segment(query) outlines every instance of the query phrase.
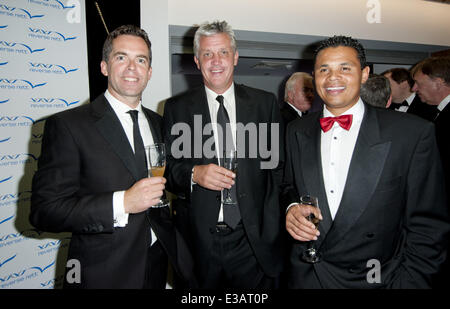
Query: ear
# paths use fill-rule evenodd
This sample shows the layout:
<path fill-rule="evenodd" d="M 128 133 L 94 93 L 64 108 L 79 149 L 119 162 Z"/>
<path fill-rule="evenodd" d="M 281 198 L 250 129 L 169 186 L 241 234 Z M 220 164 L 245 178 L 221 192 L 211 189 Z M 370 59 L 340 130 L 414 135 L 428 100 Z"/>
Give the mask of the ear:
<path fill-rule="evenodd" d="M 152 75 L 152 67 L 150 67 L 148 73 L 148 80 L 150 80 Z"/>
<path fill-rule="evenodd" d="M 389 108 L 392 102 L 392 93 L 389 97 L 388 102 L 387 100 L 386 108 Z"/>
<path fill-rule="evenodd" d="M 198 56 L 194 56 L 194 62 L 195 62 L 198 69 L 200 70 L 200 63 L 198 58 L 196 57 Z"/>
<path fill-rule="evenodd" d="M 108 73 L 107 64 L 103 59 L 100 64 L 101 68 L 101 72 L 104 76 L 108 76 Z"/>
<path fill-rule="evenodd" d="M 364 84 L 367 80 L 369 76 L 370 72 L 370 68 L 371 67 L 367 66 L 362 70 L 362 78 L 361 83 Z"/>
<path fill-rule="evenodd" d="M 236 66 L 238 62 L 239 54 L 237 50 L 236 50 L 234 54 L 234 66 Z"/>

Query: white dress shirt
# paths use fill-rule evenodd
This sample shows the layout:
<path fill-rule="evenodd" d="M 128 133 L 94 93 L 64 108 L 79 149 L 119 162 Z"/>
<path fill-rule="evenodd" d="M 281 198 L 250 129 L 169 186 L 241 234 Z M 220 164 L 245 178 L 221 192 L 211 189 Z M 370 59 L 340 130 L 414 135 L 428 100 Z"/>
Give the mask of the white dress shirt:
<path fill-rule="evenodd" d="M 236 111 L 235 102 L 234 83 L 222 94 L 221 94 L 224 98 L 224 106 L 227 111 L 229 117 L 232 134 L 233 138 L 233 143 L 236 150 Z M 216 99 L 219 94 L 216 93 L 205 86 L 208 104 L 212 125 L 214 136 L 215 145 L 219 145 L 217 130 L 217 112 L 220 104 Z M 223 205 L 221 205 L 219 213 L 218 222 L 223 221 Z M 216 146 L 216 153 L 218 159 L 219 157 L 219 147 Z M 220 165 L 219 158 L 217 164 Z"/>
<path fill-rule="evenodd" d="M 414 92 L 405 100 L 408 104 L 408 106 L 400 106 L 397 110 L 397 111 L 406 112 L 407 112 L 407 111 L 411 105 L 416 95 L 416 93 Z"/>
<path fill-rule="evenodd" d="M 353 152 L 359 132 L 365 109 L 362 101 L 360 98 L 357 103 L 342 115 L 353 114 L 352 125 L 348 131 L 343 129 L 336 121 L 330 130 L 326 132 L 321 131 L 321 158 L 324 183 L 330 212 L 333 220 L 338 210 L 341 200 L 346 182 L 348 172 Z M 333 117 L 334 115 L 329 112 L 325 105 L 322 117 Z"/>
<path fill-rule="evenodd" d="M 133 125 L 133 121 L 128 111 L 133 109 L 116 99 L 108 90 L 105 91 L 105 97 L 111 106 L 120 121 L 130 144 L 134 152 Z M 125 191 L 118 191 L 113 193 L 113 209 L 114 227 L 125 227 L 128 222 L 128 214 L 125 213 L 124 204 L 124 195 Z M 143 140 L 144 146 L 148 146 L 154 143 L 149 124 L 142 108 L 141 101 L 135 109 L 139 112 L 138 115 L 139 129 Z M 152 244 L 157 240 L 152 230 Z"/>
<path fill-rule="evenodd" d="M 437 108 L 439 112 L 439 113 L 444 110 L 444 109 L 450 102 L 450 94 L 445 98 L 443 99 L 437 107 Z"/>

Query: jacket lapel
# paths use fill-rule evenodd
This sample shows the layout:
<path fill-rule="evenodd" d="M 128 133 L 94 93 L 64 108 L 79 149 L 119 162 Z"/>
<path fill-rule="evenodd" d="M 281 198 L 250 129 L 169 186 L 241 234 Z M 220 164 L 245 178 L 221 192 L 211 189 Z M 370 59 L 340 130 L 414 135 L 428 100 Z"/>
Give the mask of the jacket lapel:
<path fill-rule="evenodd" d="M 300 195 L 305 194 L 310 194 L 318 197 L 319 206 L 323 219 L 318 226 L 321 234 L 315 244 L 319 248 L 330 229 L 333 222 L 331 217 L 324 185 L 321 161 L 321 130 L 319 120 L 323 113 L 318 113 L 311 119 L 312 123 L 309 125 L 309 129 L 304 131 L 304 133 L 297 132 L 297 137 L 299 148 L 299 153 L 301 153 L 301 165 L 299 168 L 306 187 L 302 193 L 301 188 L 298 188 Z"/>
<path fill-rule="evenodd" d="M 139 174 L 135 165 L 135 158 L 131 146 L 119 120 L 114 112 L 112 108 L 103 95 L 102 95 L 91 103 L 92 114 L 97 118 L 95 125 L 101 134 L 110 145 L 136 180 L 140 179 Z"/>
<path fill-rule="evenodd" d="M 380 129 L 376 111 L 365 103 L 366 112 L 363 119 L 360 130 L 352 157 L 344 190 L 340 205 L 335 217 L 332 227 L 327 236 L 327 244 L 331 246 L 335 245 L 352 227 L 357 221 L 366 208 L 372 196 L 379 181 L 391 145 L 391 141 L 382 141 L 380 138 Z"/>

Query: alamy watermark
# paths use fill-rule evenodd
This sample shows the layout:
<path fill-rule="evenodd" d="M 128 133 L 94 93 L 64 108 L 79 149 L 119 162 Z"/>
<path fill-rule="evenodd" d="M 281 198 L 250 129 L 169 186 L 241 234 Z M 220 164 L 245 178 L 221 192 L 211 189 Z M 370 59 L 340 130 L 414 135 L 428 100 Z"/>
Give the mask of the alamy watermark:
<path fill-rule="evenodd" d="M 272 169 L 277 167 L 279 162 L 279 144 L 280 140 L 279 129 L 279 123 L 249 123 L 245 125 L 238 122 L 236 125 L 236 146 L 237 158 L 262 158 L 260 169 Z M 215 148 L 214 128 L 212 123 L 207 123 L 203 126 L 202 115 L 194 115 L 194 125 L 192 129 L 187 123 L 180 122 L 173 125 L 171 129 L 171 136 L 178 136 L 173 140 L 170 151 L 172 156 L 176 159 L 185 158 L 206 158 L 210 159 L 217 156 Z M 223 136 L 223 128 L 217 123 L 217 135 L 219 141 Z M 227 130 L 226 140 L 229 141 L 233 140 L 227 134 L 232 130 Z M 206 140 L 203 144 L 203 136 L 211 136 Z"/>
<path fill-rule="evenodd" d="M 381 23 L 381 5 L 379 0 L 368 0 L 366 6 L 369 10 L 366 16 L 366 18 L 367 22 L 371 24 L 376 23 Z"/>

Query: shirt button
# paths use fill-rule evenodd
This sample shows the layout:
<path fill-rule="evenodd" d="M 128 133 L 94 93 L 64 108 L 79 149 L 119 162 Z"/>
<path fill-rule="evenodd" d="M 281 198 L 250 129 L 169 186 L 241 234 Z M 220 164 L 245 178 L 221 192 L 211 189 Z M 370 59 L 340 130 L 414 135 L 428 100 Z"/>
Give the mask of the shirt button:
<path fill-rule="evenodd" d="M 338 140 L 337 139 L 336 135 L 335 137 L 333 137 L 334 140 Z"/>
<path fill-rule="evenodd" d="M 330 190 L 331 193 L 334 193 L 334 190 Z"/>

